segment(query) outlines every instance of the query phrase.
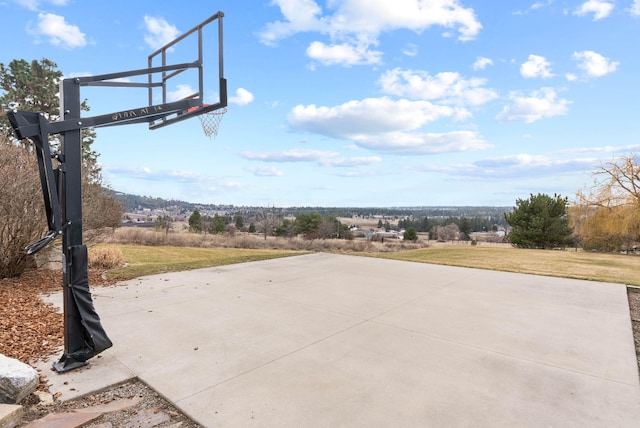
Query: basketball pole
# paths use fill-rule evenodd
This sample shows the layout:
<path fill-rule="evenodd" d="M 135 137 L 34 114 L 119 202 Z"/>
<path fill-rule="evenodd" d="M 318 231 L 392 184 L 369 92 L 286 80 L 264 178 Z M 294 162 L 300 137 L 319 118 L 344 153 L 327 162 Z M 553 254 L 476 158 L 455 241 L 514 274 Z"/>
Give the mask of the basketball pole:
<path fill-rule="evenodd" d="M 80 116 L 81 105 L 80 100 L 80 86 L 76 79 L 64 79 L 61 84 L 61 115 L 64 120 L 74 120 L 78 122 L 78 129 L 67 130 L 60 133 L 62 143 L 59 157 L 61 162 L 58 168 L 58 183 L 61 206 L 62 235 L 64 337 L 64 349 L 62 357 L 52 367 L 58 372 L 64 372 L 78 368 L 88 364 L 87 360 L 113 345 L 103 329 L 93 306 L 88 281 L 88 251 L 83 243 L 82 220 L 82 132 Z"/>
<path fill-rule="evenodd" d="M 222 40 L 221 35 L 223 12 L 218 12 L 157 52 L 163 53 L 175 43 L 192 34 L 197 33 L 198 57 L 195 61 L 170 65 L 152 66 L 151 55 L 148 68 L 107 74 L 63 79 L 60 84 L 61 120 L 49 122 L 43 113 L 16 110 L 15 104 L 6 114 L 18 139 L 29 139 L 33 144 L 36 153 L 49 231 L 43 238 L 27 246 L 27 255 L 35 254 L 58 237 L 62 237 L 63 301 L 64 319 L 64 354 L 52 365 L 55 371 L 62 373 L 87 365 L 89 359 L 111 347 L 112 343 L 102 326 L 93 304 L 88 279 L 88 255 L 87 246 L 83 244 L 82 217 L 82 129 L 140 123 L 148 123 L 151 130 L 219 109 L 227 107 L 227 85 L 220 66 L 219 86 L 220 94 L 219 102 L 203 108 L 204 91 L 202 78 L 199 78 L 198 93 L 171 103 L 166 101 L 166 80 L 187 70 L 194 69 L 202 76 L 203 65 L 202 52 L 202 27 L 218 19 L 219 33 L 219 61 L 222 55 Z M 81 86 L 141 87 L 149 90 L 149 105 L 91 117 L 81 117 L 81 95 L 80 90 Z M 49 145 L 49 137 L 53 134 L 59 134 L 62 143 L 58 154 L 52 155 Z M 152 89 L 160 86 L 163 92 L 162 103 L 153 105 Z M 149 75 L 148 83 L 130 82 L 121 79 L 141 75 Z M 159 83 L 151 79 L 154 74 L 162 74 L 163 80 Z M 53 168 L 54 157 L 58 162 L 57 168 Z"/>

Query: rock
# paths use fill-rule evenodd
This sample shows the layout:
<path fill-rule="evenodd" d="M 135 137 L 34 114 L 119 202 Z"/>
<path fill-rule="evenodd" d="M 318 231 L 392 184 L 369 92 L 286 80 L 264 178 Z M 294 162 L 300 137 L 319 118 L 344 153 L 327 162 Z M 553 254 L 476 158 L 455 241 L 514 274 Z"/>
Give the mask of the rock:
<path fill-rule="evenodd" d="M 31 422 L 24 426 L 24 428 L 52 428 L 79 427 L 89 422 L 102 416 L 102 413 L 85 413 L 66 412 L 62 413 L 51 413 L 40 419 Z"/>
<path fill-rule="evenodd" d="M 0 404 L 0 427 L 5 428 L 12 428 L 18 426 L 21 422 L 24 411 L 22 406 L 18 405 Z"/>
<path fill-rule="evenodd" d="M 39 378 L 37 371 L 32 367 L 17 360 L 0 354 L 0 403 L 13 404 L 17 404 L 36 390 L 38 384 Z"/>
<path fill-rule="evenodd" d="M 80 413 L 106 413 L 117 412 L 134 406 L 141 402 L 143 398 L 138 396 L 126 399 L 119 399 L 105 404 L 88 407 L 74 410 L 77 412 Z"/>
<path fill-rule="evenodd" d="M 170 416 L 166 413 L 155 408 L 153 409 L 144 409 L 131 418 L 126 425 L 123 426 L 126 428 L 149 428 L 154 427 L 170 420 Z"/>
<path fill-rule="evenodd" d="M 51 393 L 43 391 L 35 391 L 34 394 L 37 397 L 39 406 L 44 406 L 53 405 L 54 403 L 53 395 Z"/>

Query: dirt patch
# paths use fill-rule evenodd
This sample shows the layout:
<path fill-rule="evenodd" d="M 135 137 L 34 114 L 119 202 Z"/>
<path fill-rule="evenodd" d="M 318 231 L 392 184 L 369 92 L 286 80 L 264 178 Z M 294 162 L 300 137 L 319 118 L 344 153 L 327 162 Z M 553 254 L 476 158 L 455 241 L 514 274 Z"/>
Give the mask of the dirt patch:
<path fill-rule="evenodd" d="M 34 395 L 28 399 L 32 402 L 22 404 L 25 406 L 25 415 L 21 426 L 28 426 L 31 422 L 36 427 L 58 426 L 81 426 L 73 423 L 79 415 L 91 415 L 94 419 L 80 425 L 84 427 L 104 428 L 109 427 L 163 427 L 198 428 L 203 426 L 194 422 L 140 381 L 133 381 L 112 388 L 97 394 L 92 394 L 79 399 L 63 403 L 42 404 L 38 402 Z"/>

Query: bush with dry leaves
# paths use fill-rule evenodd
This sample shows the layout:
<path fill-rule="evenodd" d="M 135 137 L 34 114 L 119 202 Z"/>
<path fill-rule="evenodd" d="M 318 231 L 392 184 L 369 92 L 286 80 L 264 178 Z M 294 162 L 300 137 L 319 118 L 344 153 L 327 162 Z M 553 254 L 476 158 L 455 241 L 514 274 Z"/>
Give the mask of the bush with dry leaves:
<path fill-rule="evenodd" d="M 25 270 L 33 260 L 24 250 L 25 246 L 41 237 L 46 230 L 46 217 L 40 184 L 38 177 L 38 168 L 35 155 L 22 147 L 5 141 L 0 141 L 0 207 L 0 278 L 18 276 Z"/>

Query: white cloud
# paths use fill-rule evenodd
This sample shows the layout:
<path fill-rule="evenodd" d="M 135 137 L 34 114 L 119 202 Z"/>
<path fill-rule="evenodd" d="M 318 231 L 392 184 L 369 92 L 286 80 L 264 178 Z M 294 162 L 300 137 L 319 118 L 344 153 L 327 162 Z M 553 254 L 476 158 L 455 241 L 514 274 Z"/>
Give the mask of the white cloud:
<path fill-rule="evenodd" d="M 268 177 L 266 176 L 279 177 L 284 176 L 284 173 L 275 167 L 271 166 L 266 166 L 262 167 L 258 167 L 248 168 L 247 170 L 251 172 L 255 175 L 261 177 Z"/>
<path fill-rule="evenodd" d="M 640 0 L 634 0 L 630 9 L 629 10 L 631 15 L 634 16 L 640 16 Z"/>
<path fill-rule="evenodd" d="M 540 155 L 519 154 L 517 155 L 510 155 L 493 158 L 489 158 L 474 162 L 475 165 L 487 168 L 500 168 L 516 166 L 522 167 L 526 167 L 534 165 L 547 165 L 553 162 L 548 156 Z"/>
<path fill-rule="evenodd" d="M 529 13 L 529 11 L 534 11 L 549 6 L 553 3 L 553 0 L 548 0 L 544 1 L 539 1 L 532 4 L 529 8 L 529 9 L 522 10 L 518 10 L 514 12 L 514 15 L 525 15 Z"/>
<path fill-rule="evenodd" d="M 315 41 L 307 48 L 306 52 L 309 57 L 325 65 L 340 65 L 347 66 L 369 64 L 381 64 L 382 52 L 370 50 L 368 44 L 353 45 L 348 43 L 325 45 L 323 42 Z"/>
<path fill-rule="evenodd" d="M 176 38 L 181 32 L 173 25 L 168 23 L 164 18 L 145 15 L 144 18 L 144 24 L 147 34 L 144 35 L 144 41 L 153 49 L 158 49 Z"/>
<path fill-rule="evenodd" d="M 478 57 L 474 63 L 473 65 L 473 69 L 476 70 L 484 70 L 487 66 L 492 65 L 493 65 L 493 61 L 489 58 L 483 57 Z"/>
<path fill-rule="evenodd" d="M 189 97 L 193 95 L 196 91 L 187 84 L 177 84 L 175 91 L 167 91 L 167 100 L 171 102 L 181 100 Z"/>
<path fill-rule="evenodd" d="M 238 88 L 236 91 L 236 95 L 229 98 L 228 102 L 240 105 L 246 105 L 254 101 L 254 95 L 246 89 L 242 88 Z"/>
<path fill-rule="evenodd" d="M 299 32 L 314 31 L 330 34 L 335 37 L 346 34 L 377 36 L 382 32 L 398 29 L 407 29 L 419 32 L 436 25 L 451 29 L 457 29 L 461 40 L 473 40 L 482 27 L 472 8 L 463 8 L 457 0 L 443 0 L 428 2 L 417 0 L 398 0 L 391 2 L 384 0 L 344 0 L 328 2 L 328 7 L 334 9 L 333 13 L 322 17 L 322 10 L 314 0 L 274 0 L 272 4 L 278 5 L 285 20 L 269 23 L 260 35 L 262 42 L 269 44 Z"/>
<path fill-rule="evenodd" d="M 276 162 L 280 163 L 287 162 L 313 162 L 324 167 L 333 167 L 348 168 L 366 166 L 377 163 L 383 160 L 378 156 L 341 158 L 338 152 L 312 150 L 308 149 L 292 149 L 290 150 L 275 152 L 243 152 L 239 155 L 248 160 L 268 162 Z M 262 175 L 275 175 L 269 173 L 272 171 L 279 171 L 271 166 L 266 168 L 261 168 L 251 169 L 252 172 L 268 172 Z"/>
<path fill-rule="evenodd" d="M 384 97 L 352 101 L 333 107 L 320 107 L 313 105 L 306 106 L 300 105 L 294 108 L 288 115 L 288 122 L 291 128 L 298 131 L 309 132 L 350 141 L 360 148 L 403 155 L 416 154 L 420 155 L 449 152 L 454 152 L 486 149 L 491 146 L 473 131 L 458 131 L 439 133 L 426 133 L 417 131 L 425 124 L 444 118 L 454 119 L 468 116 L 468 112 L 464 109 L 435 105 L 427 101 L 394 100 Z"/>
<path fill-rule="evenodd" d="M 612 2 L 603 0 L 589 0 L 584 2 L 581 6 L 574 10 L 573 15 L 583 16 L 589 14 L 593 14 L 593 21 L 596 21 L 605 18 L 610 15 L 610 14 L 614 8 L 614 4 Z"/>
<path fill-rule="evenodd" d="M 531 123 L 544 118 L 548 118 L 560 115 L 566 115 L 570 102 L 565 99 L 559 99 L 552 88 L 543 88 L 537 91 L 533 91 L 530 96 L 524 96 L 520 93 L 514 92 L 510 93 L 511 104 L 504 107 L 501 113 L 497 115 L 496 119 L 510 121 L 523 121 L 527 123 Z"/>
<path fill-rule="evenodd" d="M 549 0 L 545 1 L 539 1 L 531 5 L 530 9 L 533 10 L 541 9 L 542 8 L 548 6 L 552 4 L 553 0 Z"/>
<path fill-rule="evenodd" d="M 508 178 L 554 177 L 559 175 L 580 174 L 592 169 L 597 162 L 592 158 L 559 159 L 555 156 L 522 154 L 483 159 L 466 165 L 437 165 L 433 164 L 422 166 L 421 170 L 441 173 L 462 178 L 468 178 L 488 180 L 500 180 Z"/>
<path fill-rule="evenodd" d="M 441 26 L 448 30 L 458 30 L 458 40 L 466 41 L 474 39 L 482 27 L 473 9 L 461 6 L 458 0 L 442 0 L 427 2 L 419 0 L 397 0 L 393 2 L 386 0 L 335 0 L 327 2 L 325 12 L 314 0 L 273 0 L 272 4 L 279 6 L 284 20 L 268 23 L 258 36 L 264 44 L 273 45 L 280 40 L 301 32 L 315 32 L 328 36 L 331 43 L 314 41 L 307 50 L 307 54 L 326 64 L 376 64 L 380 62 L 381 53 L 370 49 L 370 45 L 376 47 L 380 33 L 402 29 L 406 29 L 419 33 L 433 26 Z"/>
<path fill-rule="evenodd" d="M 336 152 L 323 151 L 307 149 L 293 149 L 289 150 L 276 152 L 249 152 L 247 151 L 240 153 L 240 156 L 248 160 L 271 162 L 308 162 L 312 161 L 317 162 L 321 162 L 331 158 L 337 157 L 340 154 Z"/>
<path fill-rule="evenodd" d="M 55 6 L 66 6 L 69 2 L 69 0 L 15 0 L 21 6 L 33 11 L 38 11 L 41 3 L 49 3 Z"/>
<path fill-rule="evenodd" d="M 218 178 L 204 174 L 190 171 L 177 170 L 154 169 L 147 167 L 135 167 L 112 165 L 103 165 L 102 168 L 108 178 L 112 177 L 120 179 L 127 178 L 143 180 L 155 182 L 165 182 L 178 183 L 184 185 L 184 188 L 215 190 L 236 189 L 243 186 L 236 182 L 223 181 Z"/>
<path fill-rule="evenodd" d="M 498 97 L 497 91 L 484 87 L 486 79 L 475 78 L 465 79 L 457 72 L 441 72 L 432 77 L 428 72 L 417 70 L 404 70 L 397 68 L 386 72 L 378 80 L 383 92 L 389 94 L 409 97 L 414 99 L 439 100 L 443 103 L 461 106 L 468 105 L 477 106 L 488 102 Z"/>
<path fill-rule="evenodd" d="M 64 17 L 50 13 L 38 13 L 38 22 L 35 29 L 29 30 L 31 34 L 45 36 L 49 38 L 49 42 L 53 45 L 62 47 L 66 49 L 70 49 L 84 47 L 87 43 L 85 38 L 85 34 L 80 31 L 79 27 L 67 23 Z"/>
<path fill-rule="evenodd" d="M 353 167 L 366 166 L 381 162 L 382 158 L 375 156 L 371 156 L 367 157 L 353 157 L 349 158 L 327 159 L 320 162 L 321 166 L 334 167 Z"/>
<path fill-rule="evenodd" d="M 566 154 L 589 153 L 621 153 L 621 154 L 640 151 L 640 144 L 630 144 L 632 145 L 620 146 L 612 146 L 590 147 L 567 149 L 560 150 L 558 153 Z"/>
<path fill-rule="evenodd" d="M 589 77 L 601 77 L 607 74 L 614 72 L 619 64 L 619 62 L 612 61 L 600 54 L 593 51 L 582 51 L 580 52 L 574 52 L 572 58 L 578 62 L 578 67 L 584 71 Z"/>
<path fill-rule="evenodd" d="M 350 101 L 339 106 L 329 107 L 310 105 L 298 105 L 288 114 L 288 122 L 291 128 L 299 131 L 316 133 L 336 138 L 351 139 L 359 135 L 379 134 L 388 132 L 418 129 L 425 124 L 443 118 L 466 118 L 468 114 L 467 110 L 443 106 L 438 106 L 426 101 L 393 100 L 384 97 Z"/>
<path fill-rule="evenodd" d="M 278 41 L 299 32 L 316 31 L 326 31 L 326 24 L 319 16 L 322 12 L 321 8 L 316 4 L 314 0 L 274 0 L 271 5 L 278 5 L 285 20 L 268 23 L 264 31 L 259 34 L 260 39 L 264 44 L 273 45 Z"/>
<path fill-rule="evenodd" d="M 417 56 L 418 52 L 418 48 L 417 44 L 409 43 L 402 51 L 403 54 L 410 57 L 414 57 Z"/>
<path fill-rule="evenodd" d="M 481 150 L 493 147 L 474 132 L 470 131 L 453 131 L 442 133 L 418 133 L 392 132 L 384 134 L 374 135 L 359 135 L 354 137 L 353 140 L 359 146 L 371 150 L 396 154 L 397 155 L 427 155 L 452 152 L 461 152 Z"/>
<path fill-rule="evenodd" d="M 551 72 L 551 67 L 549 62 L 542 56 L 531 54 L 528 56 L 528 60 L 521 65 L 520 70 L 521 75 L 526 78 L 549 78 L 555 75 Z"/>
<path fill-rule="evenodd" d="M 427 2 L 419 0 L 398 0 L 391 2 L 384 0 L 342 0 L 336 14 L 329 18 L 333 29 L 340 31 L 352 31 L 372 35 L 376 35 L 384 31 L 390 31 L 398 29 L 408 29 L 419 33 L 433 26 L 439 26 L 459 32 L 459 39 L 465 41 L 474 39 L 482 27 L 475 14 L 474 9 L 462 7 L 457 0 L 443 0 Z"/>

